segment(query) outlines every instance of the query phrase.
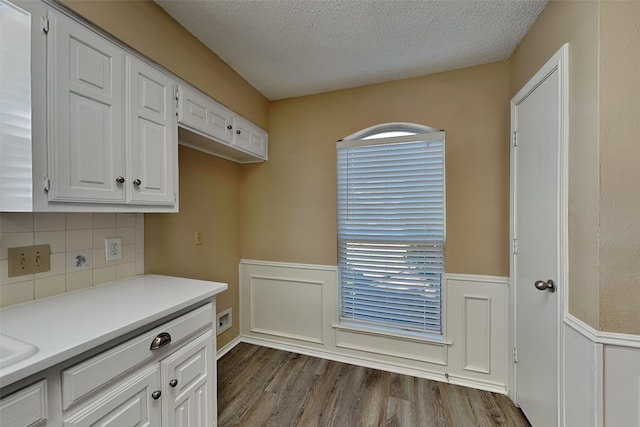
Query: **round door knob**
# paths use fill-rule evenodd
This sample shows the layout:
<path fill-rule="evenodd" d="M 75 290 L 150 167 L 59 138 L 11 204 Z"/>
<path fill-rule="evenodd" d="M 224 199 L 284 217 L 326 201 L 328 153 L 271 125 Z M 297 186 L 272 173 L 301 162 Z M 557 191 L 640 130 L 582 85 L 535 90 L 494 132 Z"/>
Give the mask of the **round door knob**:
<path fill-rule="evenodd" d="M 116 182 L 121 184 L 125 182 L 125 178 L 121 176 L 118 176 L 115 180 Z"/>
<path fill-rule="evenodd" d="M 158 400 L 161 396 L 161 391 L 155 391 L 151 393 L 151 397 L 155 400 Z"/>
<path fill-rule="evenodd" d="M 548 290 L 548 291 L 553 293 L 556 289 L 555 284 L 553 280 L 549 279 L 548 281 L 539 280 L 534 283 L 534 286 L 539 290 L 543 291 Z"/>
<path fill-rule="evenodd" d="M 232 125 L 227 125 L 227 129 L 230 130 L 233 128 Z"/>
<path fill-rule="evenodd" d="M 241 134 L 241 130 L 237 130 L 236 133 L 236 134 L 240 135 Z"/>
<path fill-rule="evenodd" d="M 169 383 L 170 387 L 175 388 L 177 386 L 178 382 L 178 380 L 176 379 L 171 379 Z"/>
<path fill-rule="evenodd" d="M 141 180 L 139 179 L 134 179 L 133 182 L 133 184 L 137 186 L 141 185 Z"/>

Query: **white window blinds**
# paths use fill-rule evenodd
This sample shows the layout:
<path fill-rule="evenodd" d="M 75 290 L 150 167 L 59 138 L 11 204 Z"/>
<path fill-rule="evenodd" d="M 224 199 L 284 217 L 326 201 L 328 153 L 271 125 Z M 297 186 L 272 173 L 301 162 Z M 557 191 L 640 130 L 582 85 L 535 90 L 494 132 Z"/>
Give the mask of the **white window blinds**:
<path fill-rule="evenodd" d="M 441 333 L 441 290 L 444 267 L 445 208 L 444 155 L 444 131 L 425 134 L 389 138 L 339 142 L 337 152 L 338 196 L 338 257 L 340 281 L 340 322 L 351 322 L 419 332 Z"/>

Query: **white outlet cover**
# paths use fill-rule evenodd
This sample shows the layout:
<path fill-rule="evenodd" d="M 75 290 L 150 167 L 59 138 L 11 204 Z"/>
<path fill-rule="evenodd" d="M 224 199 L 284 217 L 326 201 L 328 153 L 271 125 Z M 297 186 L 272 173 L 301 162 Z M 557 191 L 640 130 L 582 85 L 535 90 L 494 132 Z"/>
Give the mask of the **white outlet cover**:
<path fill-rule="evenodd" d="M 72 272 L 85 270 L 89 269 L 93 267 L 92 256 L 92 249 L 85 249 L 87 250 L 82 250 L 70 252 L 67 253 L 67 272 Z"/>
<path fill-rule="evenodd" d="M 117 237 L 118 238 L 109 238 L 105 239 L 105 247 L 106 261 L 118 260 L 122 258 L 122 247 L 121 238 Z"/>

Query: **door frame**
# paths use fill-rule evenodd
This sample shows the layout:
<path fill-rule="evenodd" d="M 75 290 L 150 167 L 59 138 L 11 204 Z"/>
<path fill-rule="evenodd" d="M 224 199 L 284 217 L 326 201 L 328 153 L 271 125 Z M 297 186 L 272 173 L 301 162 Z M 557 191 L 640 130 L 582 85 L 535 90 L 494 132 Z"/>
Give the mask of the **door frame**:
<path fill-rule="evenodd" d="M 558 134 L 560 134 L 558 152 L 558 206 L 557 219 L 559 228 L 557 246 L 558 252 L 558 292 L 557 327 L 558 351 L 556 363 L 558 382 L 557 386 L 558 398 L 558 426 L 564 426 L 564 341 L 563 327 L 565 314 L 567 313 L 568 264 L 568 159 L 569 125 L 569 43 L 562 46 L 529 81 L 523 86 L 511 100 L 510 107 L 510 232 L 510 298 L 510 347 L 513 352 L 509 369 L 509 396 L 517 405 L 517 373 L 514 360 L 516 356 L 516 327 L 517 311 L 516 296 L 517 290 L 515 257 L 516 201 L 517 156 L 514 147 L 516 124 L 516 106 L 521 103 L 554 71 L 558 70 L 559 100 Z"/>

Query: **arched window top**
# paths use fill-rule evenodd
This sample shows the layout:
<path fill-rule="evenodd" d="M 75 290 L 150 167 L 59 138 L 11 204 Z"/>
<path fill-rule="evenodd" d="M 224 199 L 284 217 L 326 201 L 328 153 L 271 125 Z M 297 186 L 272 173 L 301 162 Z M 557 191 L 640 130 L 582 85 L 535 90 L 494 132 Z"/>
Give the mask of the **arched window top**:
<path fill-rule="evenodd" d="M 394 122 L 392 123 L 388 123 L 375 125 L 357 132 L 342 139 L 342 141 L 355 141 L 375 139 L 417 135 L 439 132 L 442 130 L 423 125 L 403 122 Z"/>

